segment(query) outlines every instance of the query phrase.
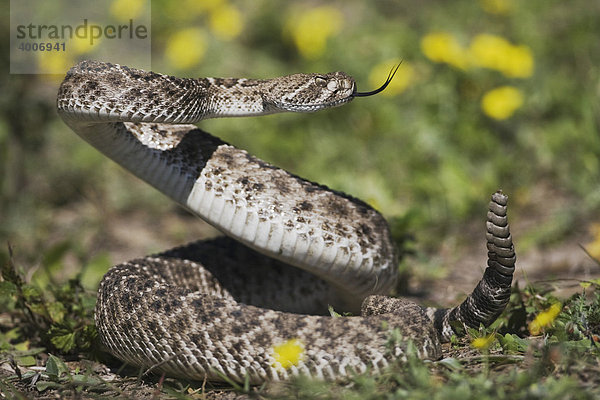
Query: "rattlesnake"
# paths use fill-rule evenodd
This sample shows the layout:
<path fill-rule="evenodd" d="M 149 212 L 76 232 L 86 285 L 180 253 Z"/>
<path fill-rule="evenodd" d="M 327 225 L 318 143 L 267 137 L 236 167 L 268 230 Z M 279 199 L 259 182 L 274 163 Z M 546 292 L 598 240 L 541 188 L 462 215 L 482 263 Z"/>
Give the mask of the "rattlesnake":
<path fill-rule="evenodd" d="M 355 372 L 378 371 L 395 358 L 405 359 L 410 341 L 419 357 L 433 359 L 441 357 L 440 340 L 448 340 L 453 333 L 452 320 L 474 327 L 495 321 L 509 300 L 515 256 L 506 216 L 507 197 L 499 191 L 492 196 L 487 221 L 488 266 L 479 285 L 460 306 L 450 309 L 425 308 L 401 299 L 386 297 L 397 282 L 397 256 L 387 223 L 379 213 L 360 200 L 293 175 L 229 145 L 189 124 L 208 118 L 259 115 L 287 111 L 310 112 L 347 103 L 356 97 L 374 94 L 386 86 L 370 93 L 357 93 L 354 79 L 344 73 L 298 74 L 265 80 L 208 78 L 184 79 L 96 61 L 84 61 L 71 68 L 59 89 L 57 103 L 59 115 L 82 138 L 127 169 L 225 233 L 227 237 L 195 243 L 112 267 L 100 284 L 95 318 L 101 341 L 108 351 L 127 363 L 181 377 L 196 379 L 260 382 L 302 374 L 328 379 L 340 379 Z M 286 365 L 275 355 L 277 346 L 292 339 L 299 346 L 298 359 Z M 361 311 L 361 317 L 326 317 L 328 304 L 342 310 Z M 397 329 L 404 340 L 390 341 L 390 331 Z"/>

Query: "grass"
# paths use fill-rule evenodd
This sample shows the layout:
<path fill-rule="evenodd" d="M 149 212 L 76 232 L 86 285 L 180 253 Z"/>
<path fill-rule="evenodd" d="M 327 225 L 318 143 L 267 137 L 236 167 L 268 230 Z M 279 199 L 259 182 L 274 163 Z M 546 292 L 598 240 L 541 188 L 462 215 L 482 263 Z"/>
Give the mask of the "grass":
<path fill-rule="evenodd" d="M 600 52 L 600 6 L 584 1 L 533 0 L 526 2 L 495 0 L 414 3 L 346 1 L 342 3 L 281 4 L 268 0 L 253 3 L 221 2 L 238 9 L 243 27 L 238 36 L 222 36 L 229 27 L 215 25 L 212 12 L 163 0 L 152 0 L 153 67 L 157 72 L 193 76 L 239 76 L 268 77 L 297 72 L 343 70 L 356 77 L 359 90 L 368 90 L 386 77 L 370 76 L 388 61 L 402 59 L 401 74 L 409 74 L 404 88 L 313 115 L 282 115 L 259 118 L 202 121 L 201 127 L 277 165 L 368 201 L 390 219 L 397 242 L 416 256 L 403 261 L 409 292 L 415 280 L 434 294 L 433 278 L 452 284 L 459 280 L 434 255 L 463 256 L 473 248 L 454 244 L 464 241 L 490 194 L 500 187 L 510 195 L 515 241 L 523 270 L 544 280 L 561 278 L 574 269 L 579 291 L 571 297 L 556 299 L 573 281 L 555 281 L 551 292 L 538 282 L 515 290 L 510 308 L 493 330 L 473 332 L 447 347 L 444 361 L 425 362 L 412 358 L 405 364 L 394 364 L 382 376 L 358 376 L 341 385 L 299 379 L 266 388 L 227 387 L 219 389 L 266 397 L 343 398 L 592 398 L 598 395 L 598 300 L 597 264 L 583 272 L 579 265 L 557 268 L 545 258 L 527 256 L 538 252 L 545 255 L 572 242 L 598 241 L 597 227 L 600 204 L 600 127 L 598 99 Z M 127 378 L 107 371 L 104 365 L 120 366 L 97 350 L 92 315 L 97 283 L 109 265 L 213 234 L 144 184 L 131 177 L 75 137 L 55 115 L 55 96 L 60 77 L 9 75 L 6 58 L 0 64 L 0 244 L 9 242 L 14 254 L 0 249 L 3 277 L 0 283 L 0 392 L 8 397 L 127 397 L 204 398 L 204 385 L 148 376 L 139 371 L 128 371 Z M 464 50 L 480 34 L 491 34 L 530 50 L 535 65 L 530 76 L 517 78 L 491 67 L 460 67 L 452 57 L 434 61 L 421 48 L 423 37 L 442 31 Z M 190 67 L 182 68 L 164 54 L 170 43 L 186 28 L 200 29 L 207 51 Z M 492 119 L 481 106 L 482 98 L 496 87 L 511 86 L 523 94 L 523 104 L 506 120 Z M 560 299 L 563 311 L 540 336 L 530 337 L 528 324 Z M 471 349 L 471 340 L 491 337 L 493 341 L 487 349 Z M 0 38 L 0 50 L 8 54 L 9 34 Z M 8 7 L 0 15 L 9 27 Z M 600 253 L 587 246 L 592 258 L 600 258 Z M 322 21 L 310 28 L 310 19 Z"/>
<path fill-rule="evenodd" d="M 537 336 L 529 335 L 533 321 L 538 321 L 553 304 L 560 304 L 560 300 L 547 291 L 531 286 L 521 289 L 515 287 L 507 310 L 490 328 L 470 329 L 464 338 L 455 338 L 445 349 L 445 358 L 434 362 L 421 360 L 409 352 L 408 362 L 394 362 L 379 375 L 357 375 L 344 382 L 331 383 L 299 377 L 286 382 L 256 388 L 232 383 L 227 387 L 218 389 L 267 398 L 343 399 L 423 398 L 446 399 L 591 399 L 600 394 L 600 281 L 581 282 L 581 291 L 563 301 L 560 314 L 542 321 Z M 161 398 L 201 399 L 207 392 L 206 383 L 188 383 L 162 377 L 146 376 L 145 371 L 130 371 L 133 377 L 115 375 L 97 367 L 101 361 L 118 369 L 120 363 L 98 351 L 96 331 L 92 320 L 94 296 L 82 289 L 81 282 L 76 278 L 61 286 L 49 286 L 50 292 L 42 292 L 34 285 L 25 283 L 10 254 L 4 254 L 2 276 L 0 284 L 0 303 L 5 311 L 0 322 L 0 361 L 13 369 L 13 374 L 4 372 L 0 378 L 0 387 L 4 393 L 23 398 L 33 395 L 82 396 L 86 398 L 101 398 L 106 395 L 129 398 L 141 390 Z M 479 345 L 478 338 L 486 339 Z"/>

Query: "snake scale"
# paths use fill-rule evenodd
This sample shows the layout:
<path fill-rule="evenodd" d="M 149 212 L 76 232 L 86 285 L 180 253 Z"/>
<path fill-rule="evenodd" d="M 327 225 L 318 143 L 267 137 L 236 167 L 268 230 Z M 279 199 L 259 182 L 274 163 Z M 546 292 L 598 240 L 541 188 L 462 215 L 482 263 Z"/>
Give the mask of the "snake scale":
<path fill-rule="evenodd" d="M 450 309 L 425 308 L 405 300 L 386 296 L 397 283 L 397 256 L 386 221 L 377 211 L 358 199 L 301 178 L 261 160 L 198 129 L 193 123 L 207 118 L 262 115 L 280 112 L 311 112 L 344 104 L 357 97 L 372 95 L 385 87 L 369 93 L 358 92 L 353 78 L 342 72 L 323 74 L 297 74 L 269 79 L 179 78 L 97 61 L 83 61 L 70 69 L 60 87 L 57 100 L 58 113 L 69 127 L 94 147 L 224 233 L 225 237 L 198 242 L 112 267 L 100 283 L 95 318 L 101 341 L 111 354 L 130 364 L 179 377 L 215 381 L 228 380 L 257 383 L 303 374 L 326 379 L 342 379 L 352 373 L 381 370 L 394 359 L 405 359 L 409 340 L 420 358 L 440 359 L 442 342 L 451 338 L 453 320 L 472 327 L 492 324 L 508 303 L 516 257 L 506 217 L 507 197 L 500 192 L 493 194 L 487 217 L 488 266 L 481 281 L 461 305 Z M 275 347 L 292 339 L 300 345 L 300 360 L 284 367 L 276 358 Z M 360 312 L 360 316 L 335 318 L 325 315 L 329 304 L 340 310 Z M 390 330 L 397 329 L 404 339 L 390 344 Z"/>

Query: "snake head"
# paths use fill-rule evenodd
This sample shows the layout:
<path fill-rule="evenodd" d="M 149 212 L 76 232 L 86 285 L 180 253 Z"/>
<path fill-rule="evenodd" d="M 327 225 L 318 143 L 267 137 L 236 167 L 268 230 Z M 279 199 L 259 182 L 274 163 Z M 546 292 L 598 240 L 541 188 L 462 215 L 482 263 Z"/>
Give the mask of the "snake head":
<path fill-rule="evenodd" d="M 313 112 L 328 108 L 339 106 L 352 100 L 355 89 L 355 80 L 344 72 L 333 72 L 325 74 L 296 74 L 275 78 L 268 81 L 263 100 L 267 108 L 272 112 L 288 111 L 293 112 Z"/>

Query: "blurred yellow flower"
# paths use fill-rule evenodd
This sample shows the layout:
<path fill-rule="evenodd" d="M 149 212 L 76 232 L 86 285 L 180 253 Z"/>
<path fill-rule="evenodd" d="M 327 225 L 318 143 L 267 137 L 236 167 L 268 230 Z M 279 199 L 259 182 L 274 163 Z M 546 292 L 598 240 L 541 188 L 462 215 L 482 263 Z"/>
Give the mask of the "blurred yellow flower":
<path fill-rule="evenodd" d="M 495 334 L 491 334 L 487 336 L 474 339 L 471 343 L 471 346 L 478 349 L 487 349 L 493 343 L 495 339 Z"/>
<path fill-rule="evenodd" d="M 146 0 L 113 0 L 110 6 L 110 11 L 111 15 L 121 22 L 126 22 L 130 19 L 134 19 L 138 17 L 144 9 L 144 5 L 150 3 Z"/>
<path fill-rule="evenodd" d="M 403 92 L 412 81 L 415 74 L 414 71 L 414 67 L 409 62 L 403 61 L 387 88 L 380 94 L 384 96 L 394 96 Z M 391 70 L 401 63 L 401 59 L 391 59 L 375 65 L 369 75 L 369 83 L 373 88 L 380 87 Z"/>
<path fill-rule="evenodd" d="M 485 93 L 481 102 L 481 106 L 485 114 L 492 118 L 499 120 L 503 120 L 511 117 L 518 108 L 522 106 L 523 102 L 523 93 L 518 89 L 511 86 L 503 86 L 491 90 Z"/>
<path fill-rule="evenodd" d="M 524 45 L 513 46 L 507 51 L 505 62 L 501 71 L 506 77 L 523 78 L 529 77 L 533 74 L 534 64 L 534 60 L 530 48 Z"/>
<path fill-rule="evenodd" d="M 92 43 L 90 43 L 92 39 L 88 38 L 80 38 L 75 36 L 67 42 L 68 50 L 73 52 L 78 55 L 80 54 L 84 54 L 92 52 L 99 44 L 102 40 L 102 38 L 94 38 Z"/>
<path fill-rule="evenodd" d="M 532 335 L 536 336 L 540 334 L 543 328 L 553 323 L 553 322 L 560 313 L 562 307 L 560 303 L 555 303 L 551 305 L 549 309 L 538 314 L 534 320 L 529 324 L 529 331 Z"/>
<path fill-rule="evenodd" d="M 497 69 L 503 62 L 503 58 L 505 57 L 507 50 L 511 45 L 506 39 L 495 35 L 485 34 L 478 34 L 471 42 L 469 51 L 474 58 L 474 61 L 480 66 L 493 69 Z"/>
<path fill-rule="evenodd" d="M 182 70 L 188 69 L 198 64 L 204 56 L 207 46 L 207 40 L 204 31 L 198 28 L 188 28 L 175 32 L 169 39 L 165 51 L 165 55 L 167 59 L 174 68 Z"/>
<path fill-rule="evenodd" d="M 325 52 L 328 38 L 336 34 L 341 30 L 343 23 L 343 14 L 337 9 L 330 6 L 320 6 L 297 14 L 295 13 L 289 17 L 286 26 L 286 30 L 290 33 L 293 40 L 300 53 L 304 58 L 311 59 L 315 59 L 321 56 Z"/>
<path fill-rule="evenodd" d="M 590 226 L 589 230 L 593 237 L 593 240 L 584 247 L 590 256 L 597 260 L 600 260 L 600 223 L 594 223 Z"/>
<path fill-rule="evenodd" d="M 210 11 L 210 26 L 213 33 L 222 40 L 230 40 L 238 36 L 241 32 L 243 28 L 244 22 L 242 14 L 237 7 L 224 3 Z"/>
<path fill-rule="evenodd" d="M 514 5 L 513 0 L 480 0 L 480 3 L 484 11 L 485 11 L 491 14 L 502 15 L 506 15 L 513 11 Z"/>
<path fill-rule="evenodd" d="M 59 74 L 55 79 L 62 80 L 64 75 L 75 62 L 75 60 L 79 55 L 86 54 L 86 57 L 93 57 L 93 55 L 88 55 L 99 48 L 98 47 L 102 40 L 101 38 L 94 38 L 92 45 L 89 37 L 81 38 L 75 36 L 67 41 L 65 46 L 66 52 L 53 50 L 49 51 L 38 51 L 36 55 L 38 65 L 42 66 L 44 71 L 46 71 L 52 74 Z M 54 77 L 50 77 L 49 80 L 54 80 Z"/>
<path fill-rule="evenodd" d="M 468 68 L 469 58 L 465 48 L 463 48 L 455 36 L 449 33 L 443 32 L 427 34 L 421 41 L 421 48 L 426 57 L 435 62 L 446 63 L 458 68 L 464 69 Z"/>
<path fill-rule="evenodd" d="M 45 51 L 43 52 L 37 52 L 37 62 L 44 71 L 48 71 L 51 75 L 42 75 L 42 79 L 54 82 L 61 82 L 64 78 L 64 76 L 69 69 L 74 64 L 74 60 L 68 55 L 62 52 L 54 51 L 49 52 Z"/>
<path fill-rule="evenodd" d="M 298 339 L 294 338 L 273 347 L 273 356 L 275 360 L 274 367 L 280 366 L 286 369 L 294 365 L 296 365 L 302 360 L 304 352 L 304 346 L 302 342 Z"/>
<path fill-rule="evenodd" d="M 528 46 L 523 45 L 519 46 L 515 46 L 502 37 L 489 34 L 478 34 L 472 41 L 469 49 L 473 62 L 478 66 L 496 70 L 501 72 L 508 77 L 526 78 L 532 75 L 534 63 L 532 53 Z"/>

